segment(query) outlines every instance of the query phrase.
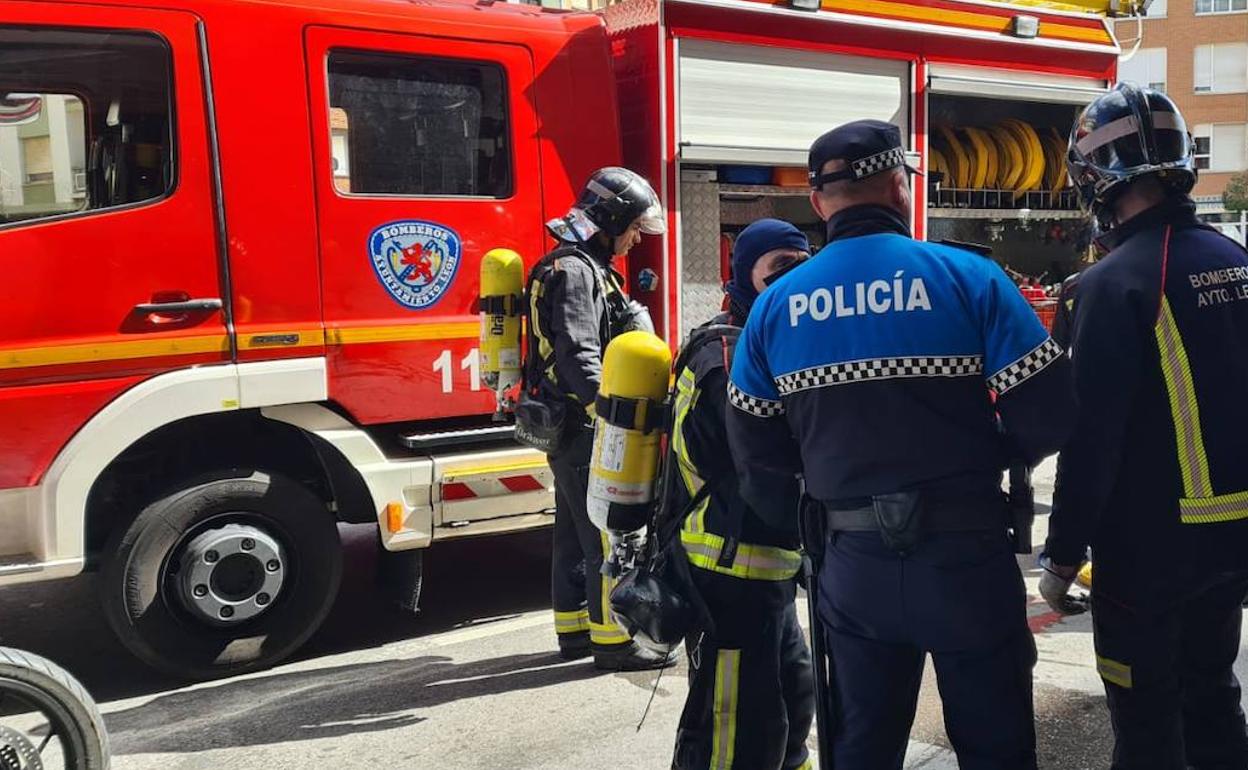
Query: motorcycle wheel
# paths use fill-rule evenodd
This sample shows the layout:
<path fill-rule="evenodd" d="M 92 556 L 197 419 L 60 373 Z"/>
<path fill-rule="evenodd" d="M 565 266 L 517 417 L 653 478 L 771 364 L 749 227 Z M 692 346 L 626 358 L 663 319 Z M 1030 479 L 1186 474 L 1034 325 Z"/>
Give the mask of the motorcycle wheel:
<path fill-rule="evenodd" d="M 68 770 L 108 770 L 110 756 L 108 738 L 102 717 L 95 702 L 78 681 L 64 669 L 42 657 L 12 648 L 0 647 L 0 770 L 41 770 L 60 766 Z"/>

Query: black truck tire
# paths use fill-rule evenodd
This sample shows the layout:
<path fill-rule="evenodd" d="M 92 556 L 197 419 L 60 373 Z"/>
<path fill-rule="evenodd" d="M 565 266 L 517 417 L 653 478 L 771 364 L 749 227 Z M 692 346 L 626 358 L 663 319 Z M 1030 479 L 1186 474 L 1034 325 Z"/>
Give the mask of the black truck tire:
<path fill-rule="evenodd" d="M 48 720 L 49 728 L 59 740 L 65 767 L 69 770 L 108 770 L 110 757 L 109 742 L 103 719 L 94 701 L 77 679 L 59 666 L 40 656 L 12 648 L 0 647 L 0 697 L 10 709 L 19 701 L 23 707 L 35 707 Z M 0 738 L 0 752 L 16 750 Z"/>
<path fill-rule="evenodd" d="M 260 470 L 230 470 L 210 474 L 191 480 L 146 506 L 127 529 L 117 532 L 109 547 L 101 581 L 102 601 L 108 622 L 124 645 L 145 663 L 179 678 L 202 680 L 239 674 L 272 666 L 294 652 L 317 630 L 334 603 L 341 578 L 342 552 L 336 522 L 325 504 L 305 487 L 282 475 Z M 281 555 L 264 563 L 279 566 L 283 580 L 272 596 L 260 590 L 246 606 L 258 615 L 243 620 L 217 621 L 185 587 L 185 575 L 203 567 L 194 557 L 201 554 L 201 543 L 223 534 L 255 533 L 257 539 L 275 546 Z M 246 580 L 253 579 L 256 565 L 231 565 Z M 194 594 L 208 593 L 208 585 L 195 585 Z"/>

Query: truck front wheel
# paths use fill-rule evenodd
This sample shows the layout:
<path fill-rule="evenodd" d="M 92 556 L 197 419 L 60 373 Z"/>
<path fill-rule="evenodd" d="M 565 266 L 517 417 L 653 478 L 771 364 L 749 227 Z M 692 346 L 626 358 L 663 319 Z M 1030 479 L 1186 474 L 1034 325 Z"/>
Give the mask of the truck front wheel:
<path fill-rule="evenodd" d="M 181 678 L 205 679 L 238 674 L 271 666 L 293 652 L 318 628 L 333 604 L 341 577 L 342 554 L 336 524 L 325 505 L 310 490 L 280 475 L 262 471 L 228 471 L 201 477 L 147 505 L 130 526 L 112 539 L 102 577 L 102 602 L 108 621 L 126 647 L 146 663 Z"/>

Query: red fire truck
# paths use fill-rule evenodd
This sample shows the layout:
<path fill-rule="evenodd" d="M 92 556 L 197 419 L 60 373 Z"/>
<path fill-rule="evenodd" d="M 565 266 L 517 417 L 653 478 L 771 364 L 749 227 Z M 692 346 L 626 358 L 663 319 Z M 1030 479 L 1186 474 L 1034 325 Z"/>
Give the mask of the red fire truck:
<path fill-rule="evenodd" d="M 821 239 L 798 174 L 811 138 L 840 122 L 868 116 L 897 122 L 928 179 L 917 188 L 917 235 L 989 241 L 1018 269 L 1031 273 L 1078 258 L 1080 218 L 1060 184 L 1032 179 L 1049 154 L 1029 138 L 1067 130 L 1078 108 L 1113 81 L 1119 48 L 1098 8 L 945 0 L 630 0 L 599 14 L 565 13 L 487 0 L 187 0 L 7 1 L 0 10 L 0 264 L 8 289 L 0 309 L 0 585 L 65 577 L 98 567 L 104 611 L 123 642 L 145 661 L 181 675 L 204 678 L 271 665 L 308 639 L 329 610 L 341 572 L 337 522 L 374 522 L 411 595 L 419 585 L 420 550 L 445 540 L 549 524 L 552 480 L 542 456 L 515 444 L 480 376 L 477 305 L 480 257 L 492 248 L 512 248 L 530 264 L 548 248 L 542 222 L 563 212 L 592 169 L 622 162 L 654 179 L 675 227 L 626 266 L 632 288 L 672 343 L 719 307 L 723 252 L 737 229 L 760 215 L 788 217 Z"/>

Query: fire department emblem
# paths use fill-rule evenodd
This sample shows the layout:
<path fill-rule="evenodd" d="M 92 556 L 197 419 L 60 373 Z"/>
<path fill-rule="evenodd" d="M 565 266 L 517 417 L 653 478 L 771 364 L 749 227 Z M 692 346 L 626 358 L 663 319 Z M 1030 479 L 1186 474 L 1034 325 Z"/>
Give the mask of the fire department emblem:
<path fill-rule="evenodd" d="M 455 277 L 461 260 L 462 252 L 461 239 L 453 230 L 435 223 L 413 220 L 404 220 L 386 224 L 374 229 L 369 238 L 369 255 L 376 274 L 385 289 L 399 304 L 412 309 L 422 309 L 433 305 L 440 299 Z"/>

